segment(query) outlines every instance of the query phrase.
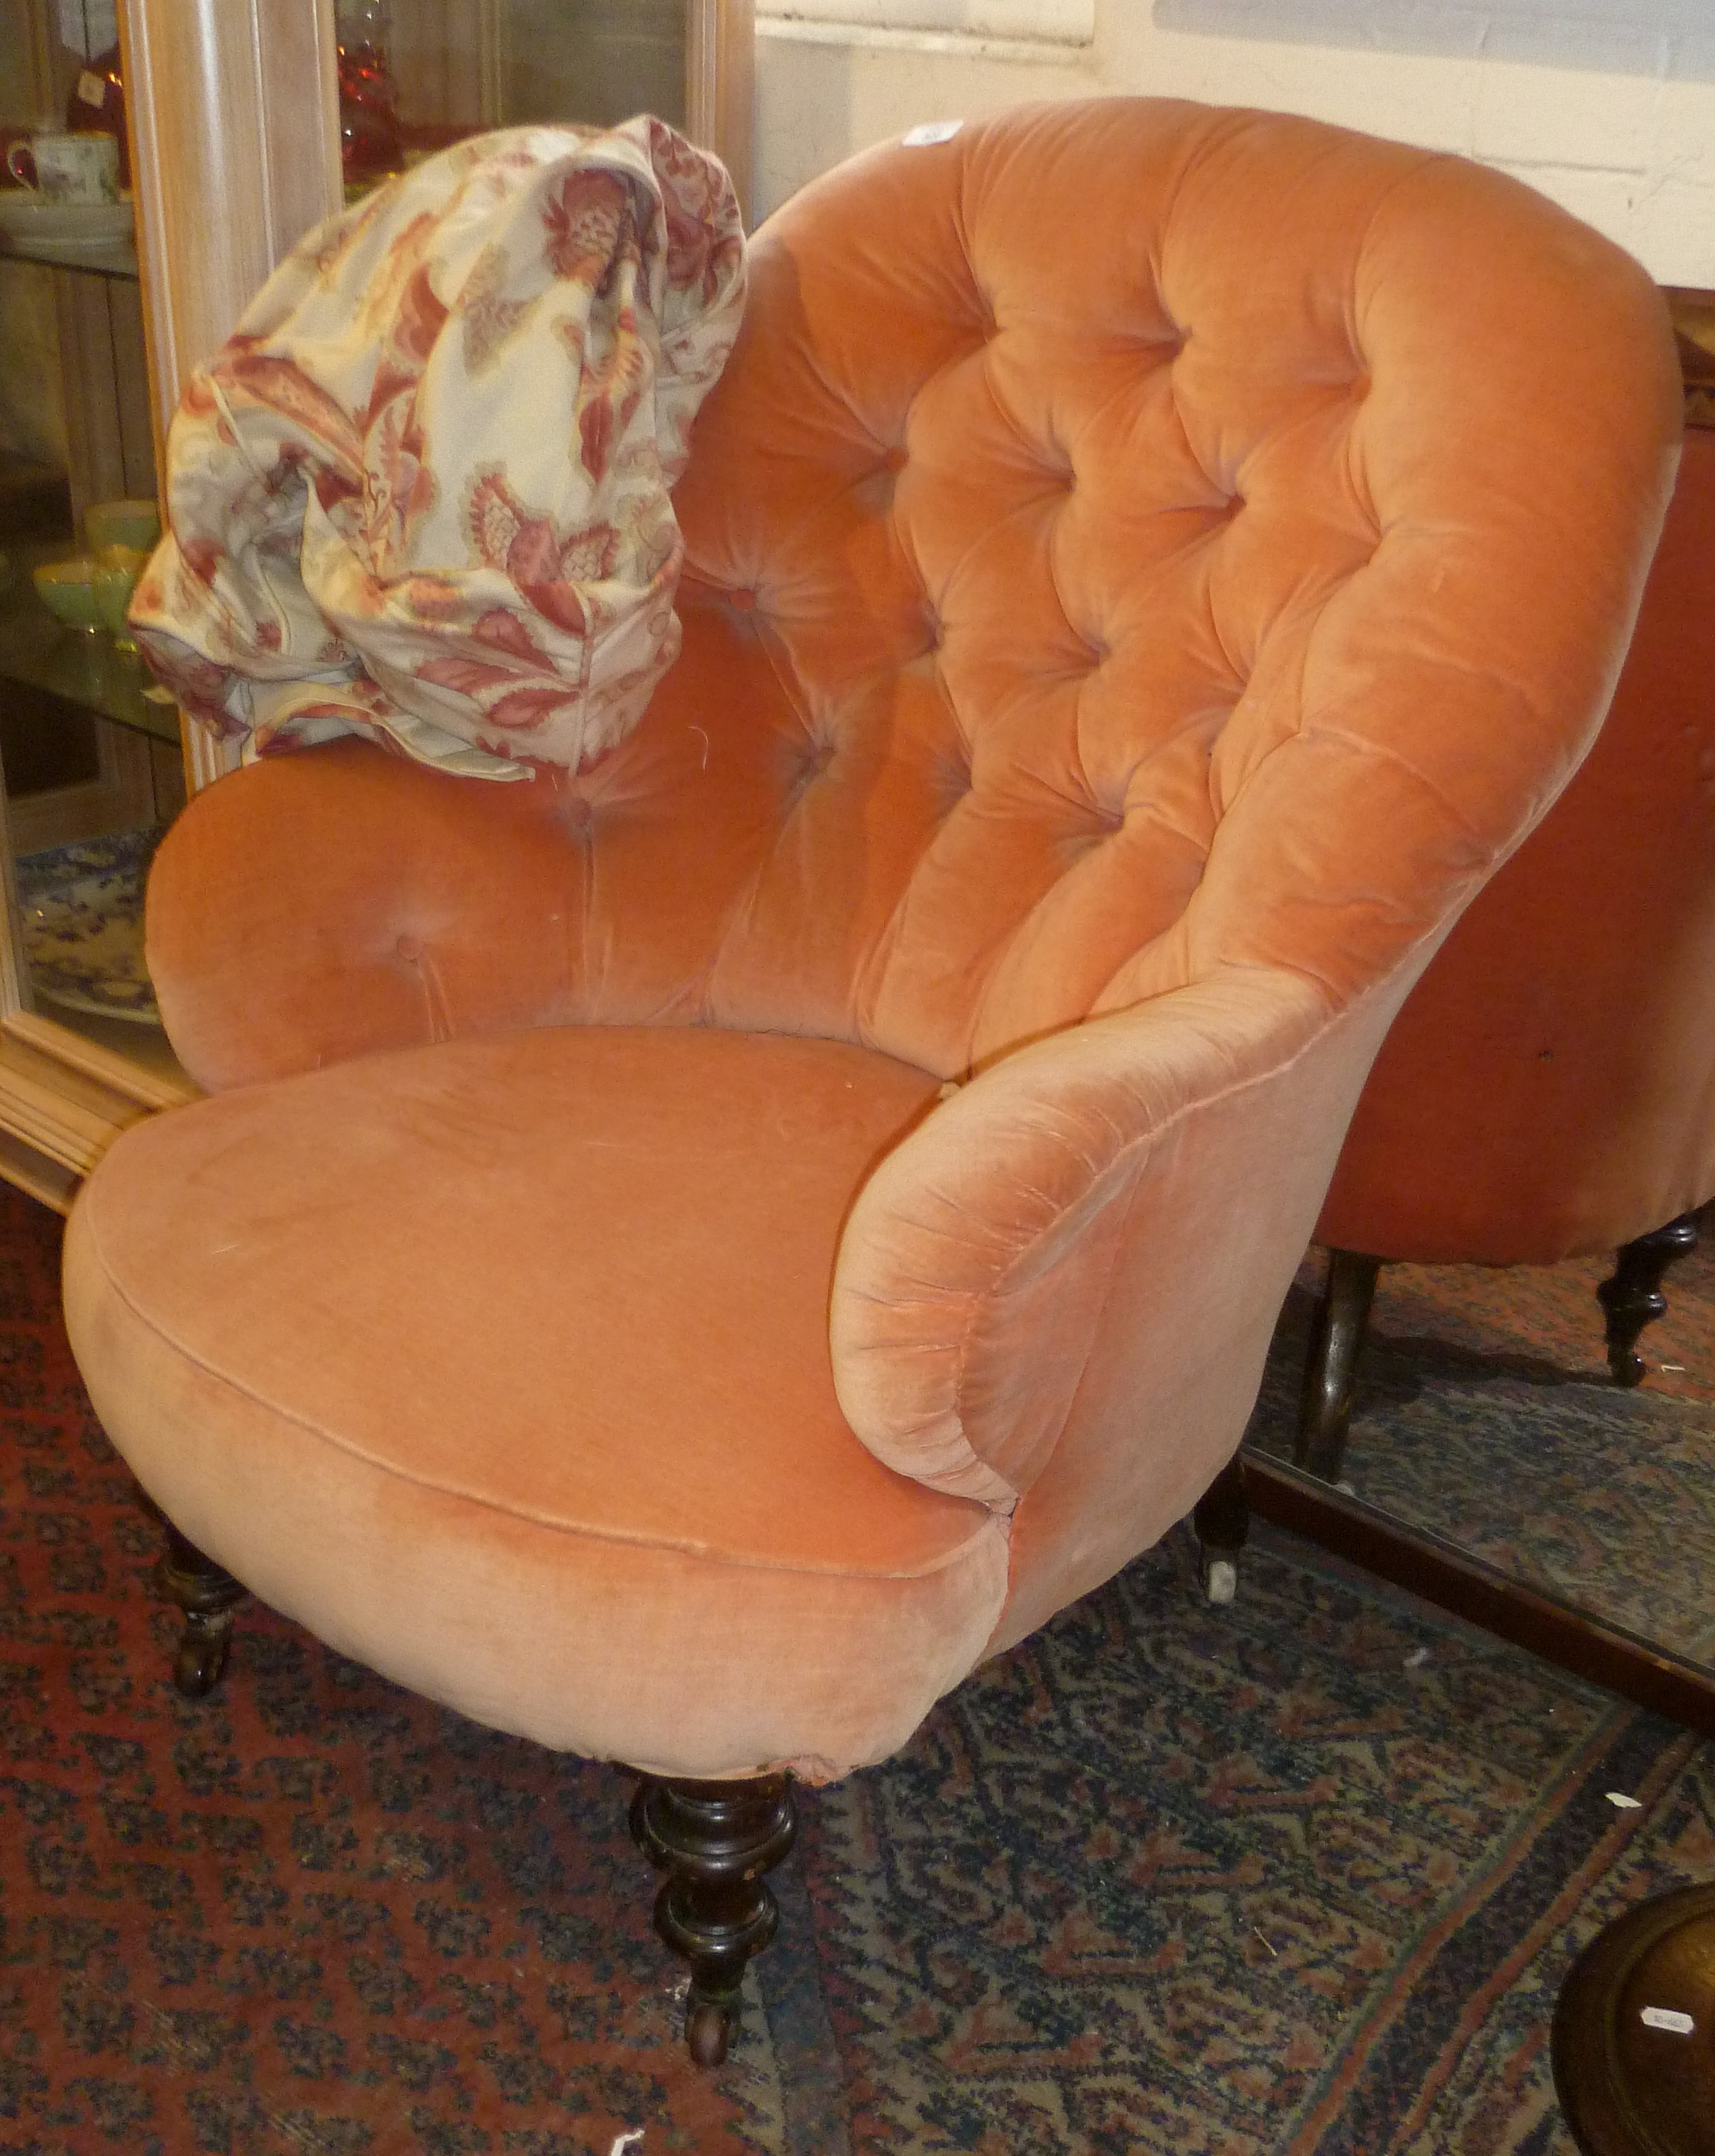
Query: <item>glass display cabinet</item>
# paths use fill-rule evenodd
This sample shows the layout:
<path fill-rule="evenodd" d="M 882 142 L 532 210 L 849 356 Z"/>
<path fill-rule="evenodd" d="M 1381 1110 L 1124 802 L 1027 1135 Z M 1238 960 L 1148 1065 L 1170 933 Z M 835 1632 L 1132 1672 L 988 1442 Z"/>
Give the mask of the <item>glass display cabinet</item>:
<path fill-rule="evenodd" d="M 191 1093 L 159 1024 L 143 957 L 142 891 L 152 849 L 191 792 L 222 775 L 227 760 L 153 685 L 124 633 L 125 593 L 153 537 L 162 444 L 185 375 L 222 342 L 247 300 L 301 232 L 347 200 L 462 135 L 546 119 L 609 122 L 651 109 L 721 155 L 747 201 L 752 99 L 751 0 L 0 0 L 0 1175 L 59 1208 L 120 1128 Z M 113 137 L 116 200 L 74 182 L 71 201 L 52 194 L 54 141 L 68 132 Z"/>

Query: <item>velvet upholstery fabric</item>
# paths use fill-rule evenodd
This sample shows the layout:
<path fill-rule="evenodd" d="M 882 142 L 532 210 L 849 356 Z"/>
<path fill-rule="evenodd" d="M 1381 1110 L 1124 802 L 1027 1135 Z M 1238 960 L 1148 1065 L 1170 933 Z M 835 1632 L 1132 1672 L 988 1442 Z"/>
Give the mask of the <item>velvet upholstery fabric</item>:
<path fill-rule="evenodd" d="M 571 1028 L 359 1058 L 311 1078 L 230 1092 L 191 1113 L 157 1119 L 98 1176 L 74 1215 L 67 1270 L 95 1401 L 146 1484 L 202 1548 L 347 1652 L 479 1717 L 562 1746 L 666 1764 L 688 1749 L 716 1772 L 886 1755 L 981 1653 L 1006 1590 L 1005 1519 L 886 1471 L 851 1436 L 835 1402 L 825 1343 L 829 1275 L 851 1189 L 935 1095 L 924 1075 L 848 1045 L 694 1029 Z M 116 1366 L 126 1373 L 122 1400 L 102 1380 Z"/>
<path fill-rule="evenodd" d="M 103 1420 L 181 1525 L 307 1623 L 423 1688 L 556 1743 L 695 1775 L 790 1759 L 819 1775 L 881 1756 L 941 1686 L 1117 1568 L 1188 1507 L 1236 1446 L 1276 1315 L 1379 1039 L 1453 918 L 1546 810 L 1589 745 L 1617 675 L 1674 473 L 1681 407 L 1666 311 L 1636 264 L 1526 189 L 1472 167 L 1289 118 L 1123 100 L 1019 110 L 928 147 L 884 146 L 805 189 L 755 240 L 747 316 L 675 498 L 686 544 L 684 650 L 637 732 L 588 771 L 483 788 L 343 742 L 255 766 L 199 795 L 160 850 L 148 899 L 150 966 L 174 1045 L 213 1098 L 121 1139 L 83 1195 L 68 1245 L 68 1320 Z M 496 1639 L 488 1597 L 557 1626 L 552 1654 Z M 420 1553 L 432 1543 L 452 1621 L 439 1621 Z"/>
<path fill-rule="evenodd" d="M 1715 1197 L 1715 432 L 1692 430 L 1612 708 L 1592 753 L 1539 828 L 1463 916 L 1392 1027 L 1360 1100 L 1318 1227 L 1322 1240 L 1384 1258 L 1426 1262 L 1548 1263 L 1612 1249 Z"/>

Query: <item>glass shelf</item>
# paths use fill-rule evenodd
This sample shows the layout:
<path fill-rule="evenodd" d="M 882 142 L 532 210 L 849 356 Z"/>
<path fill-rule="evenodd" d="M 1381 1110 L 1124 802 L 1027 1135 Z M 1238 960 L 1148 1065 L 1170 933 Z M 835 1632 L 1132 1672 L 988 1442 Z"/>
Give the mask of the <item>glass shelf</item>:
<path fill-rule="evenodd" d="M 98 245 L 21 238 L 14 234 L 0 234 L 0 260 L 14 259 L 132 282 L 138 281 L 138 264 L 134 243 L 129 238 Z"/>
<path fill-rule="evenodd" d="M 46 610 L 37 596 L 29 572 L 36 563 L 65 556 L 71 549 L 64 542 L 8 549 L 0 589 L 0 676 L 44 690 L 125 727 L 177 747 L 180 739 L 178 712 L 172 699 L 158 690 L 137 654 L 121 650 L 109 632 L 64 626 Z"/>

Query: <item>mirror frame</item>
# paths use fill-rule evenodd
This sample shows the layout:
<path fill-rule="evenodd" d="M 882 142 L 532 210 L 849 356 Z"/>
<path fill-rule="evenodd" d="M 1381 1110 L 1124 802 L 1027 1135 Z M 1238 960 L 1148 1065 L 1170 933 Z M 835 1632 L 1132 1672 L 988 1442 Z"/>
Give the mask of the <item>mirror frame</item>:
<path fill-rule="evenodd" d="M 1465 1548 L 1348 1495 L 1295 1467 L 1246 1448 L 1241 1454 L 1246 1493 L 1254 1513 L 1383 1579 L 1557 1666 L 1709 1738 L 1715 1738 L 1715 1669 L 1692 1661 L 1502 1571 Z"/>

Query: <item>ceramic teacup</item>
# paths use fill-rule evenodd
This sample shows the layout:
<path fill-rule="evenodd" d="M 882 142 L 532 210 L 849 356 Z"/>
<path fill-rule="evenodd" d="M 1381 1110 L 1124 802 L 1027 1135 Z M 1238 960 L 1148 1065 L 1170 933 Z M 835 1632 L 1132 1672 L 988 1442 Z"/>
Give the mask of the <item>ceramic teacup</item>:
<path fill-rule="evenodd" d="M 7 169 L 16 182 L 39 192 L 44 200 L 69 204 L 115 203 L 120 199 L 117 138 L 108 133 L 42 130 L 26 141 L 13 141 L 7 153 Z"/>

